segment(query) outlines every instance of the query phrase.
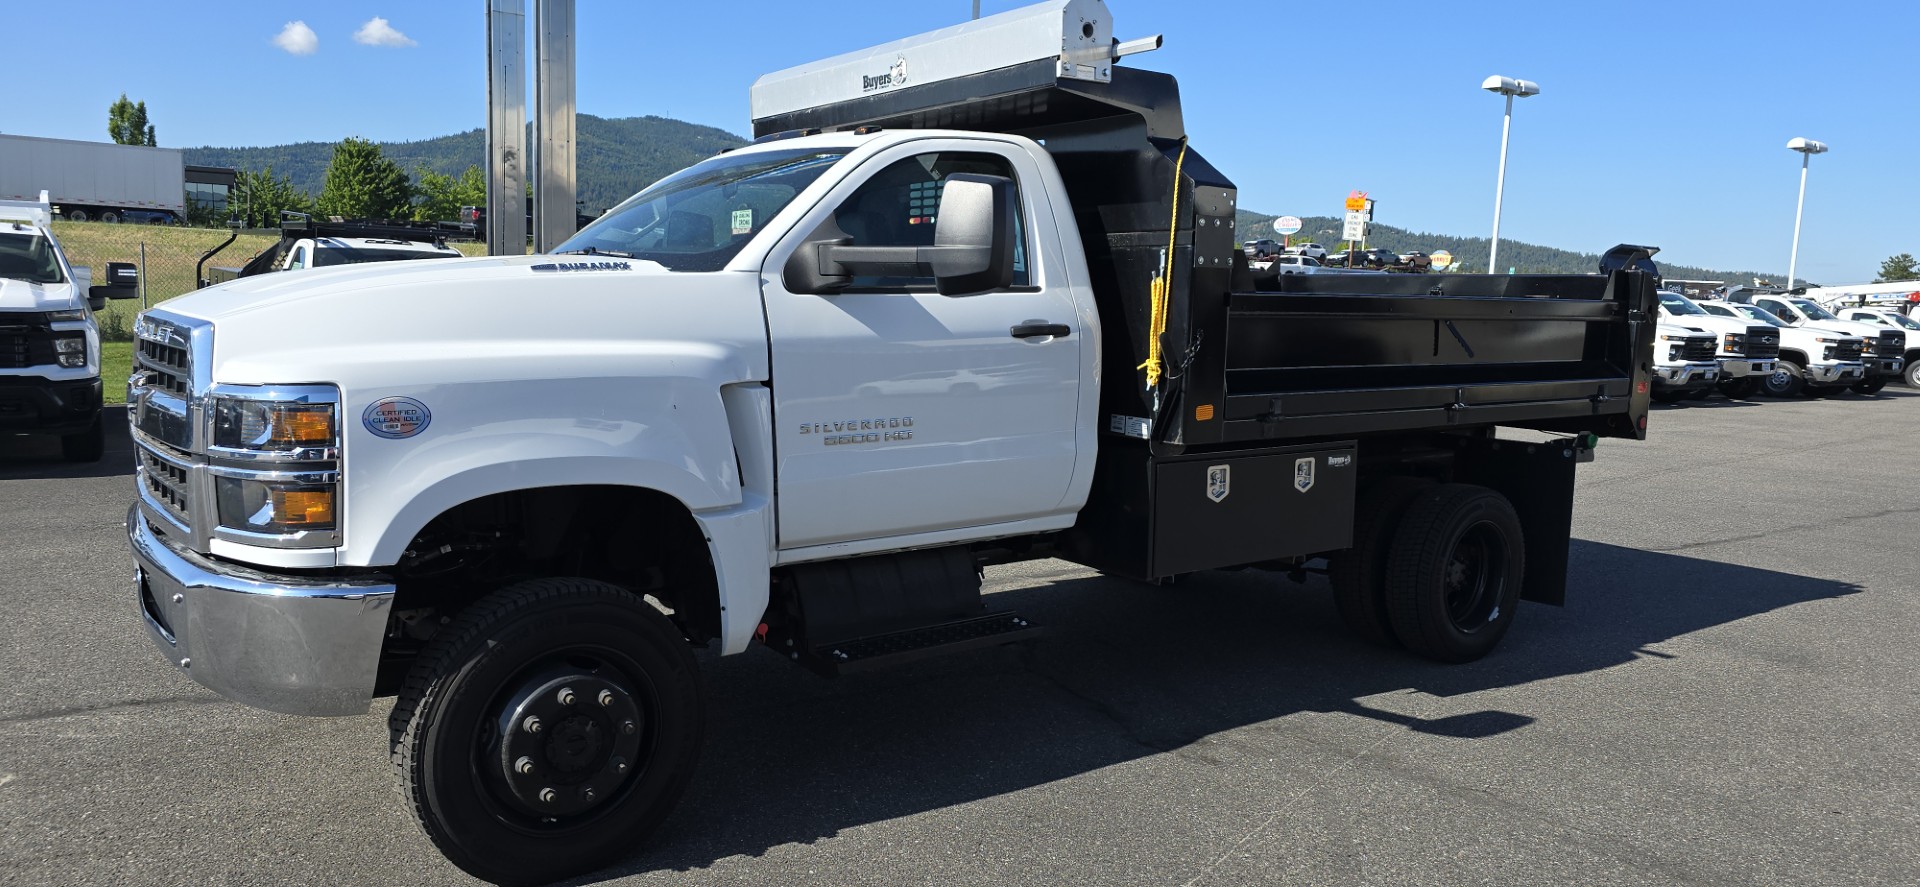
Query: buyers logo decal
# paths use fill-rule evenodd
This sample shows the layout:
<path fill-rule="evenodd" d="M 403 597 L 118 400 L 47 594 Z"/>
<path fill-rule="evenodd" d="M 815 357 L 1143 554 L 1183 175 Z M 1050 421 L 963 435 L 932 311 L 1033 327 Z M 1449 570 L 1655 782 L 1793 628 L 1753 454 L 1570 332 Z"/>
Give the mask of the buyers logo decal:
<path fill-rule="evenodd" d="M 1223 501 L 1230 494 L 1230 465 L 1219 465 L 1208 467 L 1206 480 L 1207 484 L 1206 491 L 1207 497 L 1212 501 L 1217 503 Z"/>
<path fill-rule="evenodd" d="M 908 77 L 906 60 L 902 55 L 886 72 L 876 75 L 862 75 L 862 92 L 867 93 L 906 85 Z"/>
<path fill-rule="evenodd" d="M 1310 490 L 1315 482 L 1315 459 L 1311 457 L 1296 459 L 1294 485 L 1297 491 L 1304 493 Z"/>
<path fill-rule="evenodd" d="M 388 397 L 371 404 L 363 413 L 362 420 L 365 427 L 376 436 L 388 439 L 402 439 L 414 436 L 425 430 L 431 420 L 431 414 L 428 408 L 419 401 L 404 397 Z"/>

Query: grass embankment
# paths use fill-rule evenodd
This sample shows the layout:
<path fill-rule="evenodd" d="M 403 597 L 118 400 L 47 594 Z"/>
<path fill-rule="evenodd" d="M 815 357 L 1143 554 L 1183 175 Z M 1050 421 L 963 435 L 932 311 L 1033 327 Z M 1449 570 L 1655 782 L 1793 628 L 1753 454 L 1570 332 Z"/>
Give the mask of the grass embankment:
<path fill-rule="evenodd" d="M 230 231 L 180 227 L 55 221 L 51 227 L 72 265 L 91 267 L 95 283 L 105 283 L 107 261 L 141 262 L 142 245 L 145 249 L 144 281 L 147 305 L 157 304 L 196 289 L 195 268 L 203 255 L 225 241 Z M 206 265 L 237 267 L 277 242 L 277 237 L 269 233 L 244 233 L 208 261 Z M 96 316 L 104 339 L 130 340 L 133 317 L 142 309 L 141 299 L 112 300 L 107 309 Z M 484 243 L 452 243 L 453 247 L 468 256 L 487 254 Z"/>

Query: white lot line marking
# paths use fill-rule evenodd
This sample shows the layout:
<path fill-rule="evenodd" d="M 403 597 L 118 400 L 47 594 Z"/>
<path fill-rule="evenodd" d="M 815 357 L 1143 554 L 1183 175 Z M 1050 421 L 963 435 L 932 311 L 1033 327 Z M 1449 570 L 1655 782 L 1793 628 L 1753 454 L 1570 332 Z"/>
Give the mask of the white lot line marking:
<path fill-rule="evenodd" d="M 15 774 L 8 773 L 4 774 L 0 774 L 0 787 L 3 787 L 16 778 Z"/>
<path fill-rule="evenodd" d="M 1245 835 L 1224 853 L 1183 884 L 1182 887 L 1193 887 L 1233 856 L 1258 838 L 1283 814 L 1289 812 L 1306 795 L 1352 765 L 1392 736 L 1404 734 L 1404 730 L 1387 729 L 1378 738 L 1344 762 L 1324 773 L 1289 799 L 1285 806 L 1272 812 L 1257 826 Z"/>

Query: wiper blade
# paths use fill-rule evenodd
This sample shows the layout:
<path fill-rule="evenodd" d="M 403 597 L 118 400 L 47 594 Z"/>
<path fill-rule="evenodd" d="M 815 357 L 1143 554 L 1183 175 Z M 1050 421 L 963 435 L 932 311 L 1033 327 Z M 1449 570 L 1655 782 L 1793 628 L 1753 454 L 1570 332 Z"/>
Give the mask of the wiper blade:
<path fill-rule="evenodd" d="M 583 248 L 556 252 L 552 255 L 595 255 L 629 259 L 637 258 L 632 254 L 627 252 L 615 250 L 605 250 L 591 246 Z"/>

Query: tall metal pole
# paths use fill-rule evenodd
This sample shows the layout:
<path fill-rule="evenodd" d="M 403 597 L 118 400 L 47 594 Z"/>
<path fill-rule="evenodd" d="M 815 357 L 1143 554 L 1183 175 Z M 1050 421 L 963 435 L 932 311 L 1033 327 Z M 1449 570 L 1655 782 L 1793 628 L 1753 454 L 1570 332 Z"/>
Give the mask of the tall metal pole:
<path fill-rule="evenodd" d="M 972 7 L 972 18 L 977 20 L 980 16 L 980 0 L 973 0 Z"/>
<path fill-rule="evenodd" d="M 1498 273 L 1497 257 L 1505 172 L 1507 161 L 1511 115 L 1514 96 L 1507 93 L 1504 113 L 1499 168 L 1496 187 L 1496 199 L 1488 273 Z"/>
<path fill-rule="evenodd" d="M 534 252 L 547 253 L 576 232 L 576 201 L 575 0 L 534 0 L 534 25 L 536 36 L 536 62 L 533 161 L 534 204 L 533 208 Z"/>
<path fill-rule="evenodd" d="M 1796 211 L 1792 250 L 1790 256 L 1790 263 L 1789 276 L 1787 283 L 1787 290 L 1793 289 L 1797 265 L 1797 252 L 1801 229 L 1801 219 L 1804 206 L 1804 198 L 1808 167 L 1811 153 L 1803 153 L 1803 165 L 1799 188 L 1799 193 Z"/>
<path fill-rule="evenodd" d="M 488 53 L 487 182 L 486 236 L 490 255 L 523 255 L 526 249 L 525 154 L 526 131 L 525 70 L 525 0 L 489 0 L 487 10 Z"/>

